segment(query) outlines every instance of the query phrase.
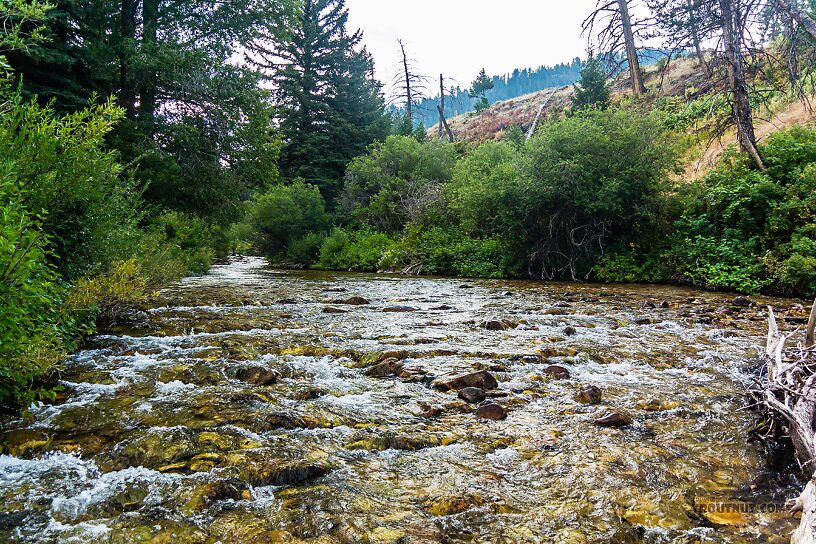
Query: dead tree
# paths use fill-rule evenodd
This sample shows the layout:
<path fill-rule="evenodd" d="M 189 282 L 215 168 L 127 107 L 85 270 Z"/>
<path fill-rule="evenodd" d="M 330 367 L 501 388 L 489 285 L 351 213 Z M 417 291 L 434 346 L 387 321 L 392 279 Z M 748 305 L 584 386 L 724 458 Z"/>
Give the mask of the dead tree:
<path fill-rule="evenodd" d="M 718 0 L 719 4 L 722 28 L 722 38 L 728 72 L 729 88 L 731 96 L 732 118 L 737 130 L 737 137 L 740 149 L 750 155 L 760 170 L 764 171 L 765 167 L 757 148 L 753 122 L 753 111 L 750 103 L 749 86 L 746 78 L 742 45 L 745 32 L 745 19 L 741 13 L 739 0 Z"/>
<path fill-rule="evenodd" d="M 702 43 L 711 39 L 719 27 L 719 17 L 711 2 L 704 0 L 647 0 L 647 5 L 654 18 L 655 33 L 653 37 L 662 37 L 665 47 L 672 51 L 682 51 L 693 48 L 699 64 L 709 78 L 713 76 L 713 72 L 702 47 Z"/>
<path fill-rule="evenodd" d="M 439 114 L 438 137 L 441 141 L 443 137 L 443 130 L 446 131 L 449 142 L 453 142 L 454 138 L 453 134 L 447 122 L 445 115 L 445 91 L 443 74 L 440 74 L 439 83 L 440 81 L 440 101 L 437 107 Z"/>
<path fill-rule="evenodd" d="M 425 97 L 427 93 L 427 78 L 414 70 L 413 62 L 408 56 L 405 44 L 400 38 L 398 42 L 400 49 L 400 71 L 393 81 L 390 104 L 404 103 L 406 114 L 412 124 L 414 119 L 413 112 L 413 106 L 415 102 Z"/>
<path fill-rule="evenodd" d="M 783 10 L 798 24 L 803 28 L 816 40 L 816 22 L 806 13 L 802 10 L 791 0 L 775 0 L 777 5 Z"/>
<path fill-rule="evenodd" d="M 616 54 L 621 53 L 625 56 L 628 65 L 632 90 L 637 96 L 646 93 L 639 61 L 636 40 L 637 35 L 647 28 L 646 21 L 633 21 L 630 15 L 628 0 L 597 0 L 596 6 L 592 13 L 582 22 L 582 30 L 591 43 L 594 37 L 599 51 L 607 55 L 611 64 Z M 590 44 L 589 50 L 595 50 Z M 612 71 L 618 71 L 615 66 Z"/>
<path fill-rule="evenodd" d="M 793 335 L 780 332 L 772 309 L 769 306 L 769 324 L 765 355 L 766 363 L 766 376 L 761 393 L 761 398 L 770 415 L 771 424 L 782 426 L 789 436 L 797 454 L 797 460 L 804 471 L 813 476 L 800 496 L 787 504 L 793 512 L 803 512 L 799 527 L 791 536 L 792 544 L 813 544 L 816 540 L 816 474 L 814 474 L 816 458 L 816 351 L 813 340 L 816 323 L 816 300 L 813 306 L 805 333 L 805 342 L 795 347 L 786 348 L 785 343 Z"/>

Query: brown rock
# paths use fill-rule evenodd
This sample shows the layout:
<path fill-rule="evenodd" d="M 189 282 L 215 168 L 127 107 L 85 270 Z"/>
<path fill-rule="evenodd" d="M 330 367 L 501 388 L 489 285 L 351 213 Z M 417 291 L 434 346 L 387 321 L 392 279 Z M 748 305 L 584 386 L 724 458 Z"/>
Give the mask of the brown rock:
<path fill-rule="evenodd" d="M 395 306 L 392 306 L 384 308 L 383 312 L 391 313 L 395 313 L 414 312 L 418 310 L 414 307 L 408 306 L 404 306 L 399 305 Z"/>
<path fill-rule="evenodd" d="M 459 390 L 468 387 L 474 387 L 486 390 L 490 389 L 494 389 L 498 387 L 498 382 L 488 371 L 479 371 L 447 379 L 443 379 L 435 380 L 432 385 L 436 388 L 444 391 L 449 390 Z"/>
<path fill-rule="evenodd" d="M 740 307 L 749 307 L 752 303 L 751 299 L 745 296 L 736 296 L 732 301 L 732 305 Z"/>
<path fill-rule="evenodd" d="M 651 318 L 645 317 L 639 317 L 641 318 L 636 318 L 634 321 L 635 324 L 640 325 L 648 325 L 652 323 L 652 322 Z"/>
<path fill-rule="evenodd" d="M 479 323 L 479 327 L 490 331 L 501 331 L 506 330 L 509 328 L 506 323 L 501 321 L 495 320 L 490 320 Z"/>
<path fill-rule="evenodd" d="M 332 314 L 338 314 L 349 313 L 347 312 L 349 311 L 338 308 L 330 306 L 327 306 L 323 308 L 323 313 Z"/>
<path fill-rule="evenodd" d="M 358 296 L 353 296 L 346 299 L 339 299 L 331 301 L 334 304 L 357 305 L 367 305 L 371 303 L 368 300 L 362 297 Z"/>
<path fill-rule="evenodd" d="M 568 336 L 572 336 L 576 334 L 577 332 L 576 328 L 572 326 L 567 326 L 562 331 L 564 335 Z"/>
<path fill-rule="evenodd" d="M 270 385 L 276 383 L 279 378 L 279 374 L 274 370 L 264 367 L 256 366 L 254 367 L 247 367 L 239 369 L 236 373 L 236 378 L 250 384 L 262 386 Z"/>
<path fill-rule="evenodd" d="M 578 403 L 594 405 L 600 403 L 602 398 L 602 392 L 597 386 L 586 386 L 581 388 L 574 398 Z"/>
<path fill-rule="evenodd" d="M 366 375 L 372 377 L 389 377 L 398 375 L 403 370 L 403 364 L 397 358 L 389 358 L 371 367 L 366 371 Z"/>
<path fill-rule="evenodd" d="M 498 420 L 504 420 L 507 416 L 507 410 L 500 405 L 495 403 L 489 403 L 479 407 L 476 411 L 476 416 L 483 419 Z"/>
<path fill-rule="evenodd" d="M 470 403 L 477 403 L 481 402 L 486 399 L 486 394 L 484 390 L 479 388 L 471 387 L 467 387 L 462 389 L 458 391 L 458 397 L 463 400 Z"/>
<path fill-rule="evenodd" d="M 558 365 L 550 365 L 543 370 L 544 374 L 557 379 L 569 379 L 570 375 L 569 371 L 565 367 Z"/>
<path fill-rule="evenodd" d="M 608 413 L 601 417 L 594 420 L 594 424 L 604 427 L 614 427 L 618 428 L 627 426 L 633 423 L 632 419 L 628 416 L 619 412 L 614 411 Z"/>

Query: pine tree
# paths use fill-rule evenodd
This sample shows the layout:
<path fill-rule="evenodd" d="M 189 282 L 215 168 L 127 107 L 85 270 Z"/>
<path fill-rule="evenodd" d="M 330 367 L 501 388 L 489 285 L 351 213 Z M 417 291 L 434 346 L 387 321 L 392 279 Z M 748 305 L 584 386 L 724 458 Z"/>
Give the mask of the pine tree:
<path fill-rule="evenodd" d="M 371 58 L 366 52 L 354 52 L 361 40 L 360 30 L 349 35 L 346 28 L 348 15 L 344 0 L 305 0 L 300 3 L 294 16 L 277 27 L 267 29 L 253 47 L 254 61 L 274 84 L 278 108 L 276 115 L 283 138 L 280 163 L 281 174 L 288 179 L 302 178 L 319 186 L 325 198 L 332 200 L 336 195 L 345 164 L 384 131 L 385 124 L 379 86 L 373 79 Z"/>
<path fill-rule="evenodd" d="M 611 102 L 610 94 L 610 90 L 607 84 L 607 75 L 601 66 L 597 59 L 590 59 L 587 64 L 581 71 L 581 79 L 574 87 L 574 95 L 572 99 L 572 107 L 576 110 L 592 107 L 603 110 L 608 108 Z"/>
<path fill-rule="evenodd" d="M 489 107 L 489 102 L 486 96 L 487 91 L 494 89 L 494 82 L 486 73 L 485 69 L 482 68 L 476 79 L 473 82 L 469 91 L 468 92 L 470 97 L 477 100 L 475 106 L 476 111 L 480 112 Z"/>

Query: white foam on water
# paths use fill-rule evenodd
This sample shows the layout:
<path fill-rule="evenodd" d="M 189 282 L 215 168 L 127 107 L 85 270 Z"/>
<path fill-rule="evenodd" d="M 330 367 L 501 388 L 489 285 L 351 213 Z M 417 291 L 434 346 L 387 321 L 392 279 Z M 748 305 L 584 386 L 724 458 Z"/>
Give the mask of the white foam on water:
<path fill-rule="evenodd" d="M 159 396 L 171 396 L 196 389 L 196 385 L 185 383 L 179 380 L 175 380 L 168 382 L 156 382 L 156 391 Z"/>

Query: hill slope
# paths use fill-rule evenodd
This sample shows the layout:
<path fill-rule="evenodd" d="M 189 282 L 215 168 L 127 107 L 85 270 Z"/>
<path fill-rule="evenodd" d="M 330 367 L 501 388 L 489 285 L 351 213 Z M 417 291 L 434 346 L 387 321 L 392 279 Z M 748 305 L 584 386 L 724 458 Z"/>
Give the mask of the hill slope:
<path fill-rule="evenodd" d="M 507 129 L 516 124 L 526 132 L 531 126 L 540 107 L 545 104 L 541 120 L 557 111 L 562 111 L 569 106 L 573 90 L 572 85 L 555 89 L 547 89 L 512 99 L 497 102 L 481 113 L 468 113 L 449 119 L 448 123 L 457 141 L 476 142 L 503 138 Z M 704 73 L 693 58 L 672 61 L 667 71 L 661 71 L 656 65 L 645 68 L 646 84 L 652 97 L 692 97 L 704 94 L 708 85 Z M 795 102 L 765 116 L 766 120 L 756 119 L 756 133 L 760 139 L 775 131 L 791 126 L 805 124 L 812 120 L 814 115 L 808 106 L 800 102 Z M 723 138 L 710 144 L 688 168 L 687 177 L 696 177 L 711 167 L 722 152 L 730 145 L 736 143 L 735 134 L 726 134 Z M 628 78 L 622 77 L 610 82 L 614 95 L 629 92 Z M 430 138 L 437 135 L 438 129 L 436 124 L 427 131 Z"/>

